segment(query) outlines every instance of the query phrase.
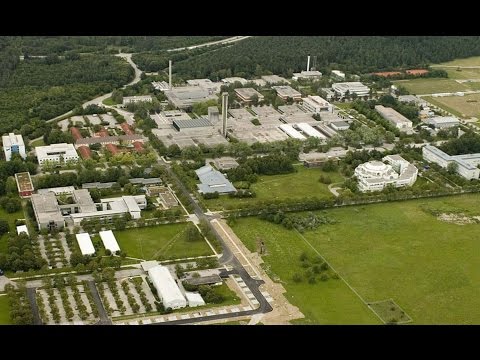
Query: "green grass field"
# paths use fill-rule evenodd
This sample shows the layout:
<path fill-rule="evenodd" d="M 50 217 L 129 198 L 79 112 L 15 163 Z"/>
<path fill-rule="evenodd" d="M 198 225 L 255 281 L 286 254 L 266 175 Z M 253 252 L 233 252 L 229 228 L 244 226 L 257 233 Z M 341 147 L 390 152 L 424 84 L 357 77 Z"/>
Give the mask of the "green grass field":
<path fill-rule="evenodd" d="M 326 173 L 317 168 L 307 168 L 301 165 L 295 167 L 299 171 L 291 174 L 278 175 L 260 176 L 258 182 L 251 185 L 251 189 L 255 191 L 257 196 L 253 198 L 238 199 L 225 196 L 215 199 L 206 200 L 207 207 L 212 210 L 219 210 L 230 206 L 233 208 L 243 203 L 251 203 L 260 200 L 278 200 L 300 198 L 304 198 L 314 196 L 321 198 L 328 198 L 334 196 L 328 189 L 328 185 L 323 184 L 318 181 L 321 174 L 331 177 L 333 183 L 343 182 L 343 177 L 337 172 Z"/>
<path fill-rule="evenodd" d="M 128 257 L 134 257 L 148 260 L 161 257 L 163 259 L 172 259 L 206 255 L 213 255 L 212 251 L 205 241 L 200 241 L 190 242 L 186 240 L 184 231 L 188 225 L 186 224 L 171 224 L 164 225 L 119 231 L 114 233 L 121 249 L 126 252 Z"/>
<path fill-rule="evenodd" d="M 480 56 L 475 56 L 477 57 L 472 57 L 460 59 L 453 60 L 451 61 L 438 64 L 437 65 L 457 66 L 480 66 Z"/>
<path fill-rule="evenodd" d="M 9 311 L 10 313 L 10 307 L 8 301 L 8 297 L 6 296 L 0 296 L 0 325 L 4 325 L 13 324 L 10 318 Z"/>
<path fill-rule="evenodd" d="M 480 68 L 469 69 L 443 68 L 439 67 L 439 68 L 444 70 L 448 73 L 448 77 L 451 79 L 457 79 L 461 80 L 468 79 L 480 79 Z"/>
<path fill-rule="evenodd" d="M 478 294 L 480 290 L 480 224 L 459 225 L 438 220 L 430 211 L 465 213 L 469 215 L 480 215 L 480 194 L 457 196 L 340 208 L 327 211 L 328 215 L 339 222 L 333 225 L 326 225 L 314 231 L 303 234 L 305 238 L 361 296 L 366 302 L 372 302 L 393 299 L 412 319 L 414 324 L 480 324 L 480 298 Z M 286 230 L 280 226 L 252 218 L 239 220 L 233 229 L 251 250 L 255 250 L 257 236 L 265 241 L 267 254 L 264 258 L 267 267 L 280 278 L 287 290 L 287 296 L 308 318 L 300 322 L 324 324 L 347 323 L 379 323 L 378 319 L 341 280 L 330 280 L 312 285 L 304 282 L 296 283 L 292 281 L 293 274 L 301 271 L 298 258 L 302 251 L 313 251 L 297 232 Z"/>
<path fill-rule="evenodd" d="M 410 93 L 419 95 L 426 94 L 448 92 L 456 92 L 460 91 L 471 90 L 469 86 L 465 84 L 461 84 L 452 79 L 434 78 L 418 78 L 420 79 L 401 80 L 395 81 L 392 83 L 405 87 Z"/>
<path fill-rule="evenodd" d="M 105 99 L 101 102 L 105 105 L 112 106 L 116 104 L 111 97 L 109 97 Z"/>
<path fill-rule="evenodd" d="M 473 116 L 478 117 L 480 116 L 480 94 L 470 94 L 472 95 L 459 96 L 439 97 L 435 98 L 429 97 L 425 97 L 424 99 L 433 104 L 443 109 L 452 113 L 457 116 L 464 118 L 469 118 Z"/>
<path fill-rule="evenodd" d="M 10 226 L 10 232 L 16 232 L 15 221 L 16 219 L 20 219 L 24 218 L 24 214 L 22 210 L 10 214 L 5 211 L 1 208 L 0 209 L 0 219 L 4 219 L 8 221 Z M 0 253 L 5 253 L 7 250 L 7 234 L 5 234 L 0 237 Z"/>
<path fill-rule="evenodd" d="M 34 141 L 30 144 L 32 148 L 35 147 L 40 146 L 44 146 L 45 144 L 44 140 L 43 139 L 44 138 L 39 139 Z"/>

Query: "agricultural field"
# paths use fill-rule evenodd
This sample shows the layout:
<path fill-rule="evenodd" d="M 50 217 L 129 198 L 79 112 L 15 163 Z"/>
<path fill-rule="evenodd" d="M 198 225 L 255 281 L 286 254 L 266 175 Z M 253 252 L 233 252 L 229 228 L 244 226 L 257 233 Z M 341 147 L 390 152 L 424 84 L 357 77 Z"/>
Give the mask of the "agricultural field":
<path fill-rule="evenodd" d="M 191 257 L 195 256 L 212 255 L 212 251 L 206 242 L 202 240 L 189 242 L 186 238 L 186 232 L 187 224 L 173 224 L 118 231 L 114 233 L 121 249 L 126 252 L 128 257 L 138 258 L 147 260 L 156 259 L 170 259 Z"/>
<path fill-rule="evenodd" d="M 239 219 L 233 228 L 250 250 L 257 251 L 258 238 L 265 242 L 267 253 L 264 257 L 266 269 L 286 286 L 288 299 L 307 316 L 300 323 L 336 324 L 349 323 L 356 324 L 381 323 L 364 302 L 373 303 L 391 300 L 405 313 L 404 319 L 411 319 L 413 324 L 480 324 L 479 308 L 480 254 L 480 227 L 478 203 L 480 199 L 479 193 L 458 196 L 339 208 L 326 211 L 326 215 L 337 222 L 332 225 L 322 225 L 319 229 L 302 234 L 255 218 Z M 304 250 L 310 257 L 315 255 L 314 249 L 326 259 L 334 270 L 358 293 L 360 298 L 341 280 L 331 279 L 310 285 L 304 278 L 301 282 L 293 282 L 293 274 L 303 274 L 298 258 Z M 392 313 L 401 314 L 396 308 Z"/>
<path fill-rule="evenodd" d="M 333 183 L 341 183 L 345 179 L 337 172 L 332 172 L 326 173 L 317 168 L 307 168 L 302 165 L 298 165 L 296 173 L 277 175 L 268 175 L 260 176 L 257 182 L 251 185 L 251 189 L 256 192 L 256 197 L 240 199 L 223 196 L 217 199 L 204 200 L 210 210 L 219 210 L 223 208 L 234 208 L 240 204 L 245 203 L 251 203 L 260 200 L 278 200 L 306 198 L 314 196 L 320 198 L 329 198 L 334 196 L 329 190 L 327 185 L 319 182 L 320 175 L 324 175 L 330 177 Z"/>
<path fill-rule="evenodd" d="M 448 92 L 457 92 L 462 91 L 473 90 L 468 84 L 462 83 L 464 84 L 459 83 L 452 79 L 436 78 L 418 78 L 420 79 L 398 80 L 393 82 L 394 84 L 399 85 L 404 87 L 412 94 L 420 95 L 425 94 L 439 93 Z"/>
<path fill-rule="evenodd" d="M 470 95 L 460 96 L 438 97 L 434 98 L 430 97 L 425 97 L 425 100 L 435 105 L 460 117 L 465 118 L 476 117 L 480 117 L 480 94 L 472 94 Z"/>
<path fill-rule="evenodd" d="M 0 325 L 3 325 L 12 324 L 9 313 L 10 312 L 10 308 L 8 298 L 7 296 L 0 296 Z"/>
<path fill-rule="evenodd" d="M 480 66 L 480 56 L 476 56 L 474 57 L 465 58 L 461 59 L 457 59 L 450 61 L 438 64 L 437 63 L 438 67 L 441 67 L 442 65 L 447 66 L 458 66 L 462 67 L 469 66 Z"/>

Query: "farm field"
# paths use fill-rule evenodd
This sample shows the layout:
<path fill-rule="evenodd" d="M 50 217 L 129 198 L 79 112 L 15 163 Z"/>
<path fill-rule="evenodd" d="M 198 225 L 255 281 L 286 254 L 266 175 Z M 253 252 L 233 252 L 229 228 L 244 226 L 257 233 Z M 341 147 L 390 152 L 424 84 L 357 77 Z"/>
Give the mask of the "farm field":
<path fill-rule="evenodd" d="M 337 324 L 348 323 L 355 324 L 379 323 L 380 321 L 362 301 L 342 280 L 331 279 L 313 284 L 303 281 L 296 283 L 291 279 L 295 273 L 302 274 L 304 270 L 300 265 L 299 256 L 304 251 L 313 257 L 314 251 L 308 243 L 312 245 L 366 302 L 380 302 L 391 299 L 411 318 L 413 324 L 480 324 L 480 315 L 477 310 L 480 305 L 479 291 L 480 271 L 480 224 L 476 221 L 464 221 L 480 214 L 478 206 L 480 194 L 458 196 L 339 208 L 326 211 L 327 216 L 338 222 L 332 225 L 324 225 L 314 231 L 307 231 L 302 235 L 295 231 L 286 229 L 281 226 L 254 218 L 239 219 L 233 228 L 250 250 L 257 251 L 257 239 L 262 239 L 266 246 L 265 263 L 273 278 L 278 277 L 287 290 L 286 297 L 307 316 L 299 323 Z M 436 217 L 443 214 L 444 221 Z"/>
<path fill-rule="evenodd" d="M 326 173 L 317 168 L 306 168 L 302 165 L 298 165 L 296 173 L 277 175 L 268 175 L 260 176 L 258 181 L 250 186 L 254 190 L 257 196 L 254 198 L 247 198 L 241 199 L 222 196 L 217 199 L 213 199 L 205 200 L 208 208 L 212 210 L 220 210 L 223 208 L 234 208 L 240 204 L 245 203 L 251 203 L 261 200 L 280 200 L 300 198 L 306 198 L 314 196 L 320 198 L 329 198 L 334 196 L 328 189 L 328 185 L 319 182 L 320 175 L 325 175 L 330 177 L 333 183 L 343 182 L 343 177 L 337 172 L 332 172 Z"/>
<path fill-rule="evenodd" d="M 425 97 L 425 99 L 433 104 L 446 110 L 460 117 L 465 118 L 476 117 L 480 117 L 480 94 L 472 94 L 470 95 L 460 96 L 442 97 L 438 97 L 434 98 L 430 97 Z"/>
<path fill-rule="evenodd" d="M 114 232 L 121 250 L 126 252 L 128 257 L 138 258 L 148 260 L 161 258 L 166 259 L 182 258 L 195 256 L 212 255 L 212 251 L 208 245 L 204 240 L 191 242 L 186 240 L 185 231 L 188 225 L 183 223 L 181 224 L 174 224 L 164 225 L 119 231 Z"/>

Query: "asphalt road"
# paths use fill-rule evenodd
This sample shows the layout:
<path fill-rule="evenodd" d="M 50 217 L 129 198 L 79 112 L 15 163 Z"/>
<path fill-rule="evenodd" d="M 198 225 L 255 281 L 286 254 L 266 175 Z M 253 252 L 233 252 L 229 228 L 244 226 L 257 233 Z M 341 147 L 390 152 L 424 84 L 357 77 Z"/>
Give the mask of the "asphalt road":
<path fill-rule="evenodd" d="M 36 301 L 36 288 L 27 288 L 27 296 L 29 301 L 33 316 L 34 321 L 34 325 L 41 325 L 43 324 L 41 320 L 38 308 Z"/>
<path fill-rule="evenodd" d="M 92 293 L 93 299 L 97 307 L 100 319 L 101 320 L 94 325 L 112 325 L 112 323 L 104 307 L 97 289 L 93 280 L 89 280 L 91 281 L 88 281 L 88 285 Z"/>

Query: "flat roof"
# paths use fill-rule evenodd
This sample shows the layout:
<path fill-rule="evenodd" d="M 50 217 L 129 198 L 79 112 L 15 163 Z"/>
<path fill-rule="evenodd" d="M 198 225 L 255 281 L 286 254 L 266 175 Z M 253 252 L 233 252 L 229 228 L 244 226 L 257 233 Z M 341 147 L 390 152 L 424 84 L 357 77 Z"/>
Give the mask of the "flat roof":
<path fill-rule="evenodd" d="M 275 89 L 278 94 L 278 95 L 282 96 L 295 98 L 296 97 L 301 97 L 301 93 L 298 91 L 287 85 L 283 85 L 281 86 L 274 86 L 271 88 Z"/>
<path fill-rule="evenodd" d="M 48 192 L 44 194 L 32 194 L 31 199 L 32 205 L 34 209 L 39 224 L 51 221 L 64 221 L 63 217 L 59 208 L 55 194 L 51 192 Z"/>
<path fill-rule="evenodd" d="M 55 155 L 59 153 L 64 153 L 67 157 L 74 156 L 78 156 L 78 155 L 73 144 L 60 143 L 58 144 L 53 144 L 46 146 L 39 146 L 35 147 L 35 151 L 38 158 L 42 159 L 52 155 Z"/>
<path fill-rule="evenodd" d="M 218 275 L 212 275 L 210 276 L 196 277 L 192 277 L 188 279 L 186 279 L 186 282 L 191 285 L 198 285 L 211 284 L 220 283 L 222 282 L 222 278 Z"/>
<path fill-rule="evenodd" d="M 173 125 L 178 127 L 179 129 L 190 128 L 202 127 L 213 126 L 208 119 L 204 118 L 195 118 L 197 119 L 181 120 L 176 120 L 178 119 L 173 120 Z"/>
<path fill-rule="evenodd" d="M 72 186 L 66 186 L 64 187 L 56 187 L 50 188 L 40 189 L 36 192 L 39 194 L 45 194 L 50 192 L 56 194 L 54 195 L 63 194 L 72 194 L 75 190 L 76 189 Z"/>
<path fill-rule="evenodd" d="M 81 234 L 76 234 L 76 238 L 81 251 L 82 255 L 91 255 L 95 254 L 95 249 L 92 242 L 89 234 L 87 233 L 79 233 Z"/>
<path fill-rule="evenodd" d="M 235 91 L 240 97 L 247 99 L 249 99 L 255 95 L 260 99 L 264 97 L 263 95 L 253 88 L 236 88 Z"/>
<path fill-rule="evenodd" d="M 98 143 L 116 142 L 125 141 L 144 141 L 145 139 L 140 135 L 134 134 L 130 134 L 130 135 L 108 136 L 94 137 L 84 138 L 78 139 L 75 143 L 75 145 L 79 146 L 80 145 L 88 145 Z"/>
<path fill-rule="evenodd" d="M 13 133 L 10 133 L 7 135 L 2 136 L 3 147 L 8 147 L 17 145 L 20 146 L 24 146 L 24 143 L 22 135 L 17 135 Z"/>
<path fill-rule="evenodd" d="M 148 273 L 152 282 L 157 290 L 162 301 L 165 307 L 182 307 L 186 306 L 186 301 L 174 279 L 167 267 L 159 265 L 148 269 Z"/>
<path fill-rule="evenodd" d="M 73 190 L 73 197 L 76 202 L 78 205 L 82 213 L 85 213 L 96 212 L 97 210 L 96 206 L 90 194 L 89 190 L 85 189 L 81 189 L 77 190 Z"/>
<path fill-rule="evenodd" d="M 394 109 L 389 107 L 385 107 L 382 105 L 375 105 L 375 110 L 388 120 L 396 124 L 412 124 L 412 121 L 411 121 L 403 115 L 398 112 Z"/>
<path fill-rule="evenodd" d="M 116 239 L 112 231 L 110 230 L 106 230 L 108 231 L 100 231 L 99 234 L 105 248 L 109 250 L 113 253 L 117 253 L 115 252 L 120 251 L 120 248 Z"/>
<path fill-rule="evenodd" d="M 28 229 L 26 225 L 21 225 L 16 227 L 17 235 L 20 235 L 21 232 L 25 232 L 29 237 L 29 234 Z"/>
<path fill-rule="evenodd" d="M 220 172 L 214 169 L 210 165 L 206 165 L 194 171 L 197 175 L 201 182 L 201 184 L 197 184 L 197 186 L 201 192 L 206 193 L 211 193 L 218 192 L 220 193 L 235 192 L 236 190 L 229 180 Z"/>
<path fill-rule="evenodd" d="M 15 176 L 18 191 L 21 192 L 29 191 L 33 191 L 34 189 L 29 172 L 23 172 L 21 173 L 16 173 Z"/>

